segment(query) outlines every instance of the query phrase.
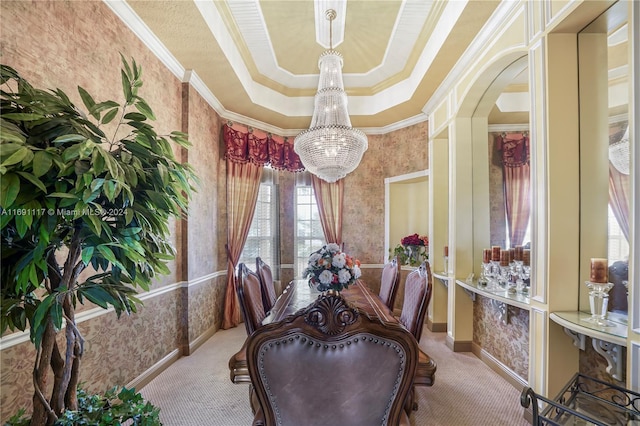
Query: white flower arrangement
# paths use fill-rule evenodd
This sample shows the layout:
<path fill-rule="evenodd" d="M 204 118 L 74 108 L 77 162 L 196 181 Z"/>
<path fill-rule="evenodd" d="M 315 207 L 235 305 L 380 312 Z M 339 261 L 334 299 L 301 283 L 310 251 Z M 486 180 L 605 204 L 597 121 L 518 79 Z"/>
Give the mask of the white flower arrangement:
<path fill-rule="evenodd" d="M 351 257 L 345 253 L 341 251 L 339 246 L 334 243 L 330 243 L 310 255 L 307 267 L 304 272 L 303 277 L 305 278 L 309 277 L 309 284 L 315 287 L 320 291 L 334 290 L 339 291 L 347 288 L 352 284 L 361 276 L 360 261 Z"/>

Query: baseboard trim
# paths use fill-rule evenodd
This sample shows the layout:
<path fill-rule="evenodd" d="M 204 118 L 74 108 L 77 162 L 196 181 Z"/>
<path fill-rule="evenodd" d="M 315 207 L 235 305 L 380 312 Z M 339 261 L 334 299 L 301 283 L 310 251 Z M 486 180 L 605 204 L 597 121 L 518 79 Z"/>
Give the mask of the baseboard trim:
<path fill-rule="evenodd" d="M 180 351 L 179 349 L 175 349 L 149 368 L 139 376 L 134 379 L 125 386 L 128 388 L 134 388 L 138 391 L 141 389 L 181 357 Z"/>
<path fill-rule="evenodd" d="M 474 342 L 472 345 L 472 353 L 475 355 L 494 371 L 506 380 L 513 386 L 520 391 L 528 385 L 527 381 L 523 379 L 512 370 L 480 346 Z"/>
<path fill-rule="evenodd" d="M 445 341 L 447 346 L 454 352 L 472 352 L 472 341 L 456 341 L 448 334 Z"/>
<path fill-rule="evenodd" d="M 211 337 L 212 337 L 219 328 L 214 325 L 209 328 L 192 342 L 190 342 L 188 347 L 189 351 L 188 355 L 192 354 L 198 348 Z"/>
<path fill-rule="evenodd" d="M 427 322 L 427 326 L 430 331 L 435 332 L 446 332 L 447 330 L 447 323 L 435 323 L 431 321 L 433 320 L 428 319 Z"/>

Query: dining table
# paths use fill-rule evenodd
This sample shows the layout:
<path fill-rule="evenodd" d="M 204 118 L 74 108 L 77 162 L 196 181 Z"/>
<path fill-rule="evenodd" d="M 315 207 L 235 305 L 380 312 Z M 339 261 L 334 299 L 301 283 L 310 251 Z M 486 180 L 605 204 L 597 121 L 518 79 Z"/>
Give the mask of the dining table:
<path fill-rule="evenodd" d="M 262 322 L 263 325 L 281 321 L 313 303 L 323 293 L 314 287 L 310 286 L 308 280 L 292 280 L 284 289 Z M 341 296 L 350 304 L 358 309 L 372 321 L 377 321 L 383 324 L 398 324 L 399 320 L 393 313 L 367 285 L 360 279 L 348 288 L 340 291 Z M 242 346 L 229 360 L 230 378 L 233 383 L 251 383 L 246 357 L 246 347 L 247 339 Z M 418 366 L 414 380 L 415 385 L 429 386 L 433 385 L 436 366 L 435 362 L 428 356 L 424 350 L 419 349 L 419 353 L 411 355 L 418 357 Z"/>

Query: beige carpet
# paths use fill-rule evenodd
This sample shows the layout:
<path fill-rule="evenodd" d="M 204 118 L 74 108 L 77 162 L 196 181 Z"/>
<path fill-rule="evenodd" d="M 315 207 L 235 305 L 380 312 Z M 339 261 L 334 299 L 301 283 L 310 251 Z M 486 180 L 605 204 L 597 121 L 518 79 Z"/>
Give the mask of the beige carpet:
<path fill-rule="evenodd" d="M 202 426 L 209 425 L 232 426 L 249 426 L 252 421 L 247 384 L 234 384 L 229 380 L 228 359 L 239 348 L 247 335 L 243 326 L 228 330 L 219 331 L 190 356 L 180 359 L 141 390 L 142 395 L 161 409 L 160 416 L 164 426 Z M 521 426 L 529 424 L 522 418 L 523 410 L 519 403 L 519 391 L 499 376 L 471 353 L 454 353 L 445 346 L 445 333 L 432 333 L 425 329 L 420 345 L 438 364 L 434 387 L 417 389 L 419 409 L 411 415 L 411 424 L 415 426 L 427 425 L 440 426 Z"/>

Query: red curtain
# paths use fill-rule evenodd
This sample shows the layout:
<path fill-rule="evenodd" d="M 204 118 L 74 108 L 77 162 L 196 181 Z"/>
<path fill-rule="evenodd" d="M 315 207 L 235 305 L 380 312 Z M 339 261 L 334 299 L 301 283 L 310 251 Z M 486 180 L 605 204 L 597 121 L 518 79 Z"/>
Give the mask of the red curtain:
<path fill-rule="evenodd" d="M 294 172 L 303 171 L 304 167 L 298 155 L 295 153 L 293 139 L 275 135 L 259 130 L 250 128 L 236 123 L 229 123 L 223 126 L 223 133 L 226 150 L 225 156 L 228 161 L 239 163 L 246 163 L 250 162 L 260 166 L 270 165 L 274 169 Z"/>
<path fill-rule="evenodd" d="M 228 216 L 227 243 L 228 266 L 222 329 L 226 329 L 237 326 L 241 320 L 236 291 L 236 278 L 235 270 L 246 241 L 247 236 L 253 217 L 264 165 L 269 165 L 275 169 L 295 172 L 304 170 L 302 163 L 293 149 L 293 140 L 279 136 L 274 136 L 264 131 L 252 129 L 240 124 L 230 122 L 223 126 L 223 137 L 225 144 L 225 156 L 227 164 L 227 212 Z"/>
<path fill-rule="evenodd" d="M 529 149 L 529 139 L 527 135 L 520 133 L 498 135 L 497 140 L 498 150 L 502 152 L 504 188 L 507 222 L 509 232 L 510 246 L 522 245 L 529 222 L 530 212 L 530 172 Z"/>
<path fill-rule="evenodd" d="M 223 323 L 221 328 L 226 329 L 237 326 L 240 322 L 240 315 L 236 291 L 236 279 L 235 268 L 242 252 L 253 217 L 263 169 L 262 167 L 250 162 L 246 163 L 238 163 L 227 160 L 227 212 L 228 216 L 227 235 L 227 252 L 228 258 L 227 285 L 225 295 Z"/>
<path fill-rule="evenodd" d="M 311 175 L 311 179 L 319 212 L 321 223 L 325 237 L 327 243 L 335 243 L 342 246 L 342 226 L 343 212 L 344 190 L 344 181 L 341 179 L 333 183 L 329 183 L 321 179 L 314 175 Z"/>

